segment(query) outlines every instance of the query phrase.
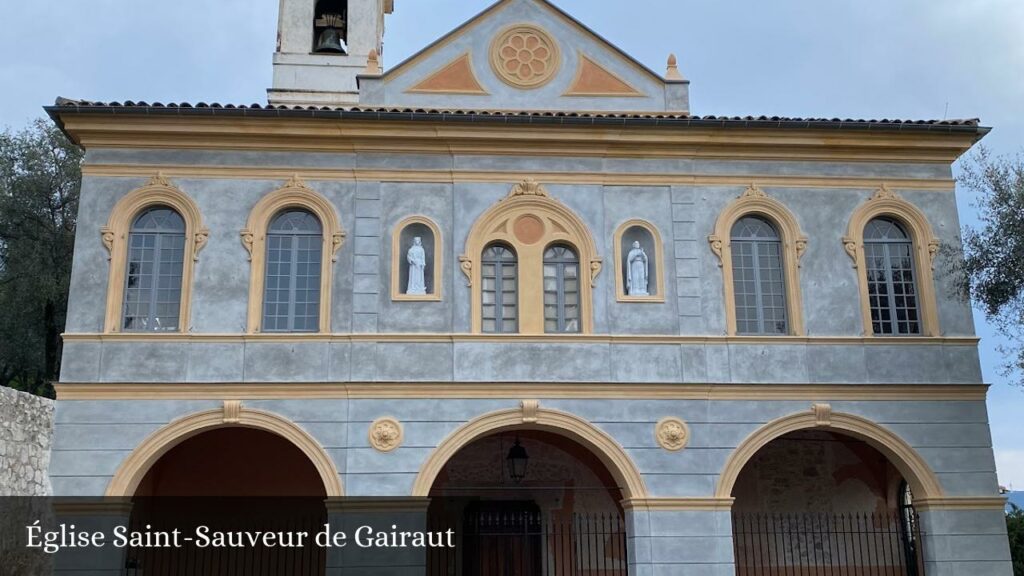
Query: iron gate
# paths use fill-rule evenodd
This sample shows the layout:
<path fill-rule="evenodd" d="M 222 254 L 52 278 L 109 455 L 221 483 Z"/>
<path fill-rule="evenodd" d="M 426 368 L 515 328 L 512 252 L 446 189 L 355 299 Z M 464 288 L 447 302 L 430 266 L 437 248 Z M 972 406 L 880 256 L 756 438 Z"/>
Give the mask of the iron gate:
<path fill-rule="evenodd" d="M 918 517 L 911 511 L 906 514 L 809 514 L 733 513 L 733 533 L 737 576 L 924 576 Z"/>
<path fill-rule="evenodd" d="M 433 549 L 428 552 L 428 576 L 628 576 L 625 523 L 620 514 L 596 514 L 548 515 L 532 511 L 475 511 L 463 517 L 455 549 Z M 445 526 L 450 526 L 451 522 L 441 522 Z"/>

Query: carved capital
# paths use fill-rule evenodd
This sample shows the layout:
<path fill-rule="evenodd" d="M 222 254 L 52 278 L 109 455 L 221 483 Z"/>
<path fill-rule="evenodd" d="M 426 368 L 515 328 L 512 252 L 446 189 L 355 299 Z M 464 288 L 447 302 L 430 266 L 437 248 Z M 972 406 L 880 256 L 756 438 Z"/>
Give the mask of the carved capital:
<path fill-rule="evenodd" d="M 248 229 L 243 229 L 240 233 L 241 242 L 248 254 L 247 259 L 251 262 L 254 248 L 255 236 L 254 232 Z"/>
<path fill-rule="evenodd" d="M 532 178 L 527 178 L 515 185 L 509 193 L 508 198 L 511 198 L 521 196 L 539 196 L 549 198 L 550 196 L 545 187 Z"/>
<path fill-rule="evenodd" d="M 174 186 L 165 175 L 161 172 L 157 172 L 147 183 L 146 187 L 165 187 L 170 188 Z"/>
<path fill-rule="evenodd" d="M 673 417 L 669 417 L 661 420 L 655 425 L 655 438 L 659 446 L 669 451 L 679 451 L 686 447 L 690 438 L 690 433 L 688 425 L 681 419 Z"/>
<path fill-rule="evenodd" d="M 858 268 L 857 256 L 859 245 L 857 241 L 853 238 L 846 235 L 843 239 L 844 248 L 849 257 L 853 260 L 853 267 Z"/>
<path fill-rule="evenodd" d="M 598 276 L 603 268 L 603 260 L 600 258 L 595 258 L 591 260 L 590 267 L 591 274 L 590 283 L 592 289 L 596 286 L 596 280 Z"/>
<path fill-rule="evenodd" d="M 337 255 L 344 243 L 347 236 L 344 231 L 336 231 L 332 236 L 332 262 L 337 262 Z"/>
<path fill-rule="evenodd" d="M 194 234 L 193 261 L 199 261 L 199 254 L 205 247 L 208 242 L 210 233 L 207 228 L 203 228 Z"/>
<path fill-rule="evenodd" d="M 404 437 L 404 431 L 400 422 L 394 418 L 388 417 L 376 419 L 370 426 L 368 436 L 370 445 L 375 449 L 381 452 L 390 452 L 398 448 L 401 444 Z"/>
<path fill-rule="evenodd" d="M 296 172 L 285 184 L 283 188 L 287 189 L 290 188 L 295 188 L 299 189 L 310 190 L 310 189 L 301 176 Z"/>
<path fill-rule="evenodd" d="M 830 404 L 826 403 L 815 403 L 812 407 L 815 417 L 817 427 L 831 427 L 832 408 Z"/>
<path fill-rule="evenodd" d="M 107 259 L 110 260 L 112 255 L 116 234 L 109 226 L 103 226 L 100 231 L 101 233 L 101 239 L 108 253 Z"/>
<path fill-rule="evenodd" d="M 467 287 L 472 287 L 473 260 L 469 256 L 465 255 L 460 255 L 459 259 L 460 265 L 460 270 L 466 275 L 467 279 Z"/>
<path fill-rule="evenodd" d="M 522 418 L 522 423 L 536 423 L 538 420 L 539 404 L 539 400 L 524 400 L 521 402 Z"/>
<path fill-rule="evenodd" d="M 882 183 L 880 186 L 872 196 L 870 200 L 895 200 L 900 198 L 896 193 L 889 189 L 886 183 Z"/>
<path fill-rule="evenodd" d="M 708 241 L 713 252 L 717 257 L 719 261 L 719 267 L 723 266 L 723 260 L 724 240 L 717 235 L 713 234 L 708 236 Z"/>
<path fill-rule="evenodd" d="M 807 236 L 801 236 L 795 240 L 795 248 L 797 259 L 797 263 L 799 267 L 799 265 L 807 249 L 809 240 Z"/>
<path fill-rule="evenodd" d="M 767 194 L 754 183 L 751 184 L 745 191 L 741 196 L 741 198 L 768 198 Z"/>
<path fill-rule="evenodd" d="M 223 404 L 223 423 L 228 424 L 236 424 L 240 422 L 241 416 L 242 402 L 238 400 L 225 400 Z"/>
<path fill-rule="evenodd" d="M 928 244 L 928 253 L 930 266 L 934 271 L 934 266 L 936 258 L 941 248 L 941 242 L 937 239 L 931 239 Z"/>

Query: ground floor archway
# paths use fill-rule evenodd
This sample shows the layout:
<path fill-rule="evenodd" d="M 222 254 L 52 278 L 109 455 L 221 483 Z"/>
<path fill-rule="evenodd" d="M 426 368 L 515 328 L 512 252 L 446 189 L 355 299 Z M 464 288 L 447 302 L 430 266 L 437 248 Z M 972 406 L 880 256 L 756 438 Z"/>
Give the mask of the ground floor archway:
<path fill-rule="evenodd" d="M 433 551 L 427 559 L 428 574 L 451 576 L 495 576 L 514 573 L 520 576 L 557 576 L 581 574 L 596 576 L 626 576 L 628 569 L 626 526 L 622 504 L 624 489 L 600 456 L 578 441 L 553 432 L 524 426 L 493 431 L 461 446 L 438 469 L 429 490 L 428 525 L 454 527 L 461 541 L 454 551 Z"/>
<path fill-rule="evenodd" d="M 123 463 L 109 489 L 119 491 L 132 501 L 129 529 L 156 533 L 175 530 L 196 536 L 202 528 L 210 539 L 203 546 L 197 537 L 179 547 L 132 546 L 125 551 L 125 573 L 129 575 L 167 575 L 189 573 L 219 573 L 228 566 L 249 574 L 293 573 L 323 575 L 326 565 L 326 550 L 312 545 L 269 545 L 230 541 L 232 535 L 249 533 L 314 534 L 327 522 L 326 498 L 340 492 L 340 482 L 327 455 L 303 430 L 277 415 L 236 407 L 232 410 L 206 412 L 180 419 L 153 434 Z"/>
<path fill-rule="evenodd" d="M 856 574 L 916 576 L 922 563 L 920 535 L 914 510 L 912 484 L 890 458 L 865 440 L 837 430 L 822 427 L 790 431 L 769 440 L 752 453 L 737 474 L 731 490 L 734 501 L 732 516 L 736 571 L 739 576 L 794 573 L 809 576 L 831 574 Z"/>

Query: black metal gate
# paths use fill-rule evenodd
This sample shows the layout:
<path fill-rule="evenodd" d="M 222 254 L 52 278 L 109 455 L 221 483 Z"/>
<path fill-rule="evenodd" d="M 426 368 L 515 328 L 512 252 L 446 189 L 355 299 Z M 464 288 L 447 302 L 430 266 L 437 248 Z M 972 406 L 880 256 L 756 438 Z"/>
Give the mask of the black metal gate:
<path fill-rule="evenodd" d="M 809 514 L 733 513 L 733 533 L 737 576 L 924 576 L 918 517 L 911 511 L 907 514 Z"/>
<path fill-rule="evenodd" d="M 489 509 L 467 508 L 457 533 L 458 541 L 455 549 L 433 549 L 428 552 L 428 576 L 628 576 L 625 522 L 620 514 L 575 514 L 562 516 L 526 509 Z M 452 526 L 450 520 L 437 525 Z"/>

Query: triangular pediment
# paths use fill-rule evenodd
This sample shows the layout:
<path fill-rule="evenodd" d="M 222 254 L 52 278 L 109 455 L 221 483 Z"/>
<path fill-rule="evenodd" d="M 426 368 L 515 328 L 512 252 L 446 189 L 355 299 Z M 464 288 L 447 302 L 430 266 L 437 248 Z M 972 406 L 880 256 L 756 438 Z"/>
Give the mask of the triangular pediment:
<path fill-rule="evenodd" d="M 666 80 L 546 0 L 501 0 L 410 58 L 382 74 L 369 74 L 360 77 L 360 105 L 394 107 L 491 110 L 533 110 L 573 112 L 688 112 L 686 81 Z"/>

